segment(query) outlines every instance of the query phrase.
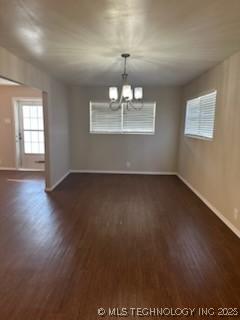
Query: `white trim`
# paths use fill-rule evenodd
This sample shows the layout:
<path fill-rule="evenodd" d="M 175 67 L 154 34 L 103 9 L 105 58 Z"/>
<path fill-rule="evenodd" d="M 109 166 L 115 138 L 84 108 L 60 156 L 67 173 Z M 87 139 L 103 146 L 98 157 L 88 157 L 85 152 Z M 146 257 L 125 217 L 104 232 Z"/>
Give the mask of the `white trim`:
<path fill-rule="evenodd" d="M 212 140 L 213 142 L 214 136 L 213 138 L 209 138 L 199 135 L 188 134 L 184 134 L 185 137 L 195 139 L 207 141 L 211 142 Z"/>
<path fill-rule="evenodd" d="M 114 135 L 155 135 L 155 132 L 147 132 L 147 131 L 145 132 L 141 131 L 143 132 L 139 132 L 123 131 L 125 132 L 121 131 L 99 131 L 97 132 L 93 131 L 88 133 L 93 134 L 99 135 L 97 134 L 102 134 L 107 135 L 105 134 Z"/>
<path fill-rule="evenodd" d="M 177 175 L 177 172 L 171 172 L 165 171 L 167 172 L 161 171 L 156 172 L 154 171 L 133 171 L 115 170 L 99 170 L 83 169 L 79 169 L 77 170 L 73 169 L 69 171 L 72 173 L 91 173 L 110 174 L 130 174 L 149 175 Z"/>
<path fill-rule="evenodd" d="M 182 182 L 188 186 L 191 190 L 193 192 L 199 197 L 201 201 L 203 201 L 208 208 L 214 213 L 216 214 L 218 218 L 222 220 L 222 221 L 227 227 L 231 229 L 232 232 L 236 234 L 236 236 L 240 238 L 240 230 L 235 227 L 219 210 L 215 207 L 198 191 L 187 181 L 179 174 L 177 174 L 177 175 Z"/>
<path fill-rule="evenodd" d="M 90 129 L 89 133 L 93 132 L 92 131 L 92 120 L 91 122 L 92 116 L 92 101 L 90 101 L 89 106 L 89 129 Z"/>
<path fill-rule="evenodd" d="M 153 130 L 152 134 L 155 135 L 155 130 L 156 132 L 155 128 L 156 130 L 156 100 L 154 103 L 154 108 L 153 113 L 154 111 L 153 122 Z"/>
<path fill-rule="evenodd" d="M 90 101 L 89 104 L 89 134 L 102 134 L 107 135 L 105 134 L 118 135 L 155 135 L 156 117 L 156 101 L 144 101 L 143 104 L 153 104 L 153 130 L 149 131 L 139 130 L 141 131 L 129 131 L 125 129 L 123 129 L 123 115 L 124 109 L 123 111 L 123 106 L 121 106 L 121 129 L 119 130 L 114 131 L 110 130 L 102 131 L 94 131 L 92 128 L 92 105 L 93 103 L 97 103 L 107 105 L 109 105 L 110 102 L 104 101 L 100 101 L 96 102 Z"/>
<path fill-rule="evenodd" d="M 30 103 L 31 102 L 38 103 L 42 105 L 43 109 L 43 113 L 45 112 L 44 110 L 42 92 L 41 90 L 41 97 L 12 97 L 12 111 L 14 126 L 14 145 L 16 169 L 18 170 L 29 171 L 43 171 L 46 169 L 38 169 L 34 170 L 30 169 L 22 168 L 20 164 L 20 156 L 21 158 L 20 151 L 21 147 L 20 146 L 20 142 L 18 138 L 18 134 L 20 129 L 19 126 L 19 111 L 18 109 L 19 103 L 24 102 Z M 43 132 L 45 132 L 45 124 L 44 122 L 44 127 Z M 46 147 L 46 143 L 45 141 L 45 145 Z"/>
<path fill-rule="evenodd" d="M 23 101 L 32 102 L 32 101 L 41 103 L 42 101 L 42 97 L 31 97 L 27 96 L 29 97 L 19 96 L 21 97 L 12 97 L 12 101 L 15 103 L 20 102 L 18 101 Z"/>
<path fill-rule="evenodd" d="M 28 171 L 26 172 L 30 171 L 31 173 L 31 171 L 38 172 L 44 172 L 45 170 L 46 169 L 41 169 L 27 168 L 19 168 L 16 170 L 21 171 Z"/>
<path fill-rule="evenodd" d="M 185 117 L 184 134 L 186 137 L 211 141 L 214 139 L 215 127 L 216 110 L 217 104 L 217 97 L 218 93 L 216 89 L 207 93 L 202 94 L 195 98 L 187 99 L 186 103 L 185 112 Z M 212 122 L 211 125 L 213 126 L 206 127 L 206 123 L 202 124 L 202 113 L 209 116 Z M 193 126 L 196 126 L 193 131 L 191 120 L 192 121 L 191 117 L 192 107 L 198 110 L 198 114 L 197 119 L 198 120 L 194 119 Z M 190 120 L 190 131 L 188 124 Z M 210 130 L 211 132 L 211 136 L 209 136 Z M 207 109 L 205 111 L 205 105 Z M 210 106 L 212 110 L 210 112 Z M 207 124 L 210 125 L 210 122 Z"/>
<path fill-rule="evenodd" d="M 185 98 L 185 102 L 187 102 L 189 100 L 195 99 L 200 97 L 206 95 L 213 93 L 216 91 L 216 92 L 218 91 L 217 88 L 214 88 L 210 90 L 204 90 L 199 92 L 198 94 L 190 96 L 191 97 Z"/>
<path fill-rule="evenodd" d="M 45 190 L 46 192 L 50 192 L 54 190 L 67 176 L 71 173 L 71 171 L 67 171 L 65 175 L 60 178 L 52 187 L 46 187 Z"/>
<path fill-rule="evenodd" d="M 70 173 L 89 173 L 110 174 L 130 174 L 151 175 L 174 175 L 178 176 L 181 181 L 189 187 L 191 191 L 197 195 L 200 199 L 212 212 L 216 214 L 218 218 L 222 220 L 222 221 L 227 227 L 231 229 L 232 232 L 236 234 L 236 236 L 240 238 L 240 231 L 216 208 L 203 196 L 188 182 L 179 174 L 176 172 L 161 172 L 139 171 L 119 171 L 113 170 L 115 171 L 103 170 L 93 170 L 83 169 L 81 170 L 70 170 L 51 187 L 45 189 L 46 192 L 50 192 L 54 190 Z"/>
<path fill-rule="evenodd" d="M 18 109 L 18 102 L 17 98 L 12 97 L 14 98 L 10 99 L 12 100 L 12 114 L 14 127 L 13 128 L 13 133 L 14 133 L 13 137 L 14 153 L 16 170 L 20 169 L 19 168 L 19 144 L 18 137 L 19 127 L 18 112 L 17 107 Z"/>
<path fill-rule="evenodd" d="M 35 172 L 43 172 L 46 170 L 42 169 L 37 169 L 25 168 L 9 167 L 0 167 L 0 170 L 4 170 L 8 171 L 6 170 L 13 171 L 27 171 L 27 172 L 29 171 L 32 172 L 30 171 Z"/>

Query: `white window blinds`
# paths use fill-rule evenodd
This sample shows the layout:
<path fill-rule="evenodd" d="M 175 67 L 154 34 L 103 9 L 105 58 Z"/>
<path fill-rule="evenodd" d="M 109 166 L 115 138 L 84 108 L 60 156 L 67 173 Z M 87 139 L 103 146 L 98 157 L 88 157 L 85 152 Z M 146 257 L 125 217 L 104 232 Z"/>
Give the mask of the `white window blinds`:
<path fill-rule="evenodd" d="M 131 108 L 127 110 L 126 106 L 123 105 L 120 109 L 116 111 L 112 111 L 109 107 L 109 103 L 91 102 L 90 105 L 90 133 L 116 133 L 125 134 L 130 133 L 149 134 L 153 134 L 155 130 L 155 103 L 144 103 L 143 107 L 140 110 Z M 136 108 L 141 107 L 141 105 L 135 104 Z"/>
<path fill-rule="evenodd" d="M 120 131 L 121 129 L 121 110 L 113 111 L 109 110 L 109 106 L 105 103 L 90 102 L 90 132 L 107 133 L 111 133 L 112 132 L 116 133 Z"/>
<path fill-rule="evenodd" d="M 185 124 L 185 135 L 188 135 L 205 138 L 212 139 L 214 134 L 214 126 L 215 116 L 216 100 L 217 90 L 210 93 L 187 101 L 186 113 Z"/>

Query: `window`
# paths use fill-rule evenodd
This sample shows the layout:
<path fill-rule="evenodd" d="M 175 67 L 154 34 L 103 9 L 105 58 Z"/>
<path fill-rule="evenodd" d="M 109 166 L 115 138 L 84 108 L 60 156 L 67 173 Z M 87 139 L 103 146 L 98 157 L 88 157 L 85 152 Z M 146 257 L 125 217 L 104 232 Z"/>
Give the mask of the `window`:
<path fill-rule="evenodd" d="M 109 107 L 109 103 L 101 102 L 90 102 L 90 133 L 100 133 L 131 134 L 154 134 L 155 130 L 155 115 L 156 103 L 145 103 L 141 110 L 137 110 L 132 108 L 128 111 L 124 105 L 118 111 L 112 111 Z"/>
<path fill-rule="evenodd" d="M 187 101 L 186 113 L 185 124 L 185 135 L 189 135 L 195 137 L 200 137 L 208 139 L 213 139 L 214 131 L 215 112 L 216 104 L 216 99 L 217 91 L 213 91 L 213 92 Z"/>
<path fill-rule="evenodd" d="M 26 154 L 44 154 L 44 135 L 43 114 L 43 107 L 40 105 L 32 105 L 22 104 L 23 129 L 24 152 Z"/>

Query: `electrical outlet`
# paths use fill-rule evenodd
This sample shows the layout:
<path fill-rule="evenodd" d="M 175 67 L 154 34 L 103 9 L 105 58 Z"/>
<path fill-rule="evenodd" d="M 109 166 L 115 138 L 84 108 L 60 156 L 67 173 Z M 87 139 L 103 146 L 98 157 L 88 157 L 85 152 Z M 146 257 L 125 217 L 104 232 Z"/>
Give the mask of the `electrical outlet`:
<path fill-rule="evenodd" d="M 126 167 L 129 168 L 131 167 L 131 162 L 130 161 L 126 161 Z"/>
<path fill-rule="evenodd" d="M 234 219 L 237 220 L 238 220 L 239 216 L 239 209 L 238 208 L 234 208 Z"/>

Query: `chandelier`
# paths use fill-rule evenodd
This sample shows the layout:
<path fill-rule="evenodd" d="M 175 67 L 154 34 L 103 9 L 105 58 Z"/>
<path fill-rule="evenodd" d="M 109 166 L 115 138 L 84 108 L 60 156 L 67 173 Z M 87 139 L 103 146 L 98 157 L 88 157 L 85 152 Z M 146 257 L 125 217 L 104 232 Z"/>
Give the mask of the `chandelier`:
<path fill-rule="evenodd" d="M 132 89 L 131 85 L 128 84 L 128 79 L 127 81 L 128 76 L 127 71 L 127 60 L 130 56 L 131 55 L 127 53 L 123 53 L 121 56 L 124 60 L 124 70 L 122 76 L 122 85 L 120 89 L 120 98 L 119 96 L 119 92 L 117 87 L 110 87 L 109 90 L 109 95 L 110 101 L 109 106 L 111 110 L 116 111 L 114 110 L 118 110 L 123 106 L 125 106 L 128 111 L 131 108 L 137 109 L 141 109 L 143 106 L 143 88 L 141 87 L 136 87 Z"/>

